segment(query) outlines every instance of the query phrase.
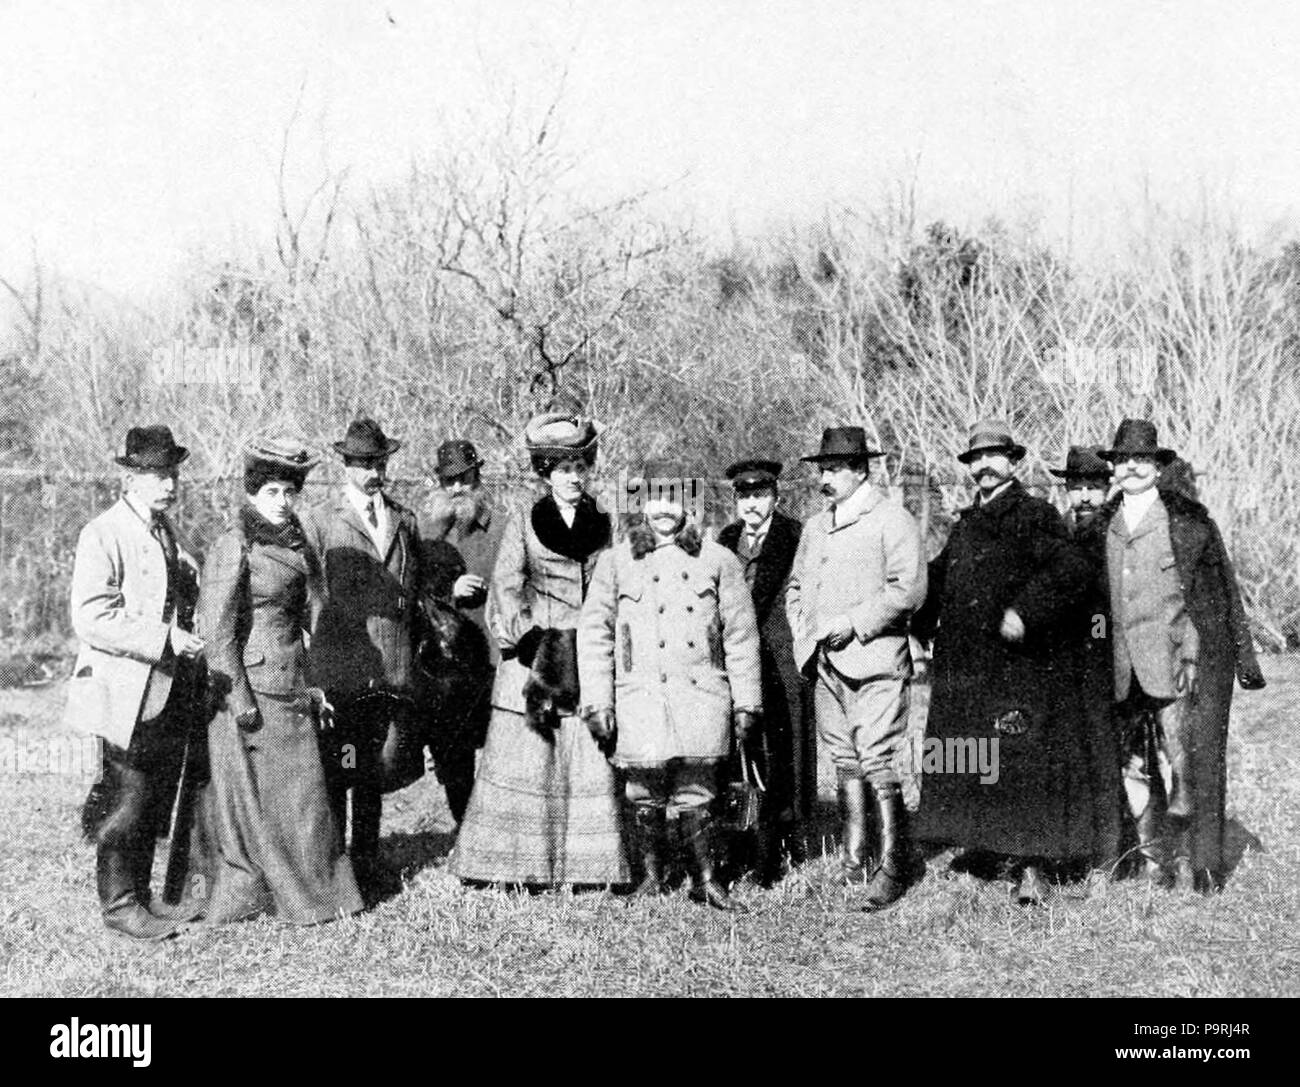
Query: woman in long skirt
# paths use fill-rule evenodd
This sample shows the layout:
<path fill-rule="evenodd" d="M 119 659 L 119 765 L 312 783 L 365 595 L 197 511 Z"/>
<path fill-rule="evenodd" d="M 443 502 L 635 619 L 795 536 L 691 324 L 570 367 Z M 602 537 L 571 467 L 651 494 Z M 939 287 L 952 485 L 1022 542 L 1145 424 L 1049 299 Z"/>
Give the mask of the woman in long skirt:
<path fill-rule="evenodd" d="M 326 790 L 317 731 L 324 696 L 306 687 L 304 638 L 319 597 L 319 563 L 293 513 L 293 504 L 314 461 L 303 447 L 272 439 L 255 445 L 245 452 L 245 489 L 248 496 L 234 527 L 215 542 L 204 569 L 199 610 L 211 680 L 224 701 L 209 727 L 211 774 L 208 812 L 215 841 L 214 884 L 206 916 L 211 925 L 243 919 L 269 910 L 284 921 L 308 925 L 359 911 L 363 907 L 348 857 L 342 856 Z"/>
<path fill-rule="evenodd" d="M 471 799 L 450 864 L 450 871 L 467 881 L 538 886 L 622 884 L 630 879 L 622 837 L 620 794 L 611 765 L 577 714 L 576 626 L 598 555 L 610 545 L 611 520 L 585 489 L 596 454 L 597 434 L 591 421 L 551 412 L 530 421 L 525 436 L 534 469 L 549 485 L 549 493 L 505 527 L 496 562 L 488 604 L 488 624 L 503 654 L 494 685 L 492 716 Z"/>

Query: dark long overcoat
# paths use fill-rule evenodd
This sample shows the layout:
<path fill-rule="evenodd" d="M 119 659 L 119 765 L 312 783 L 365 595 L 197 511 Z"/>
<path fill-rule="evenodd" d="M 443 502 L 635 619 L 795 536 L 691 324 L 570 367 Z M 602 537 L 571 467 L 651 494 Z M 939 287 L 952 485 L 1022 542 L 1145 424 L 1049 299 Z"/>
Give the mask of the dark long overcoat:
<path fill-rule="evenodd" d="M 1084 553 L 1069 540 L 1061 517 L 1050 504 L 1030 496 L 1016 480 L 990 503 L 964 511 L 942 552 L 930 565 L 927 602 L 914 618 L 914 632 L 926 638 L 935 628 L 931 700 L 926 729 L 926 745 L 956 741 L 997 742 L 997 780 L 985 782 L 979 772 L 954 772 L 953 762 L 945 760 L 944 771 L 924 773 L 916 836 L 924 840 L 1024 857 L 1079 858 L 1098 853 L 1096 806 L 1101 802 L 1090 782 L 1108 768 L 1092 766 L 1086 719 L 1080 703 L 1081 652 L 1087 632 L 1087 595 L 1093 571 Z M 1005 610 L 1012 607 L 1022 618 L 1026 634 L 1020 643 L 1006 642 L 999 633 Z M 1027 728 L 1018 735 L 995 729 L 995 721 L 1015 712 Z"/>
<path fill-rule="evenodd" d="M 762 749 L 768 796 L 777 812 L 790 807 L 799 819 L 810 816 L 817 791 L 816 738 L 806 706 L 804 684 L 795 661 L 792 634 L 785 606 L 786 587 L 802 531 L 802 523 L 777 511 L 774 515 L 755 562 L 751 593 L 760 632 L 763 706 Z M 739 555 L 743 522 L 737 521 L 726 526 L 718 533 L 718 543 Z"/>
<path fill-rule="evenodd" d="M 1215 884 L 1221 886 L 1226 873 L 1225 855 L 1226 749 L 1234 676 L 1249 690 L 1265 685 L 1258 665 L 1233 568 L 1218 528 L 1204 506 L 1174 490 L 1162 487 L 1159 494 L 1168 514 L 1170 540 L 1187 610 L 1199 636 L 1198 697 L 1186 710 L 1189 716 L 1187 731 L 1192 740 L 1188 766 L 1195 814 L 1190 858 L 1197 871 L 1207 871 Z M 1122 499 L 1116 495 L 1088 526 L 1083 539 L 1092 557 L 1104 567 L 1106 533 Z"/>

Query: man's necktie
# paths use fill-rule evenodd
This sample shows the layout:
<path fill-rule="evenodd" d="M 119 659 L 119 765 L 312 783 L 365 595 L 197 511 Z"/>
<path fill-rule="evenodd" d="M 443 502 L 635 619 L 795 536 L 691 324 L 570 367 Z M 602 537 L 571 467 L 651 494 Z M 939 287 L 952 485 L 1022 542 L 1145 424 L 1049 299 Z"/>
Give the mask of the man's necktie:
<path fill-rule="evenodd" d="M 375 529 L 378 529 L 377 505 L 378 499 L 373 497 L 369 502 L 367 508 L 367 515 L 370 526 Z"/>
<path fill-rule="evenodd" d="M 156 518 L 151 522 L 150 533 L 159 543 L 163 551 L 166 567 L 167 582 L 164 621 L 170 622 L 174 612 L 178 557 L 177 547 L 174 539 L 161 518 Z"/>

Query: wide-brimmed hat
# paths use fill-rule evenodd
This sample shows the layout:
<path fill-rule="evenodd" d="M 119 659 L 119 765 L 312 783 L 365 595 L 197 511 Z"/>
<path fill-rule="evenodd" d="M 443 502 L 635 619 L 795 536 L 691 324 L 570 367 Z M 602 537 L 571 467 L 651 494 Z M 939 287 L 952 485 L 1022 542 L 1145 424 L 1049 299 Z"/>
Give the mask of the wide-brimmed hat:
<path fill-rule="evenodd" d="M 1098 479 L 1109 480 L 1112 470 L 1110 464 L 1101 457 L 1099 447 L 1089 446 L 1071 446 L 1068 451 L 1065 465 L 1063 469 L 1049 468 L 1051 474 L 1066 481 Z"/>
<path fill-rule="evenodd" d="M 1166 465 L 1174 459 L 1177 454 L 1171 449 L 1159 447 L 1156 425 L 1148 420 L 1134 419 L 1125 419 L 1118 425 L 1112 449 L 1100 451 L 1100 456 L 1111 462 L 1115 462 L 1135 454 L 1151 456 L 1158 464 Z"/>
<path fill-rule="evenodd" d="M 188 458 L 190 450 L 176 444 L 170 428 L 164 425 L 129 428 L 126 435 L 123 454 L 115 456 L 116 463 L 125 467 L 146 470 L 168 469 L 178 465 Z"/>
<path fill-rule="evenodd" d="M 402 444 L 399 440 L 389 439 L 384 433 L 377 421 L 367 417 L 358 417 L 349 424 L 345 437 L 342 441 L 333 443 L 333 448 L 344 457 L 362 459 L 375 459 L 388 456 L 395 452 Z"/>
<path fill-rule="evenodd" d="M 441 444 L 436 451 L 435 473 L 441 481 L 451 480 L 483 465 L 484 461 L 478 456 L 475 446 L 467 440 L 449 440 Z"/>
<path fill-rule="evenodd" d="M 868 447 L 864 428 L 857 426 L 824 428 L 822 436 L 821 445 L 816 453 L 800 457 L 802 461 L 815 463 L 830 459 L 861 458 L 882 457 L 883 452 Z"/>
<path fill-rule="evenodd" d="M 994 418 L 987 418 L 979 421 L 970 430 L 967 449 L 956 457 L 962 463 L 970 463 L 979 452 L 998 451 L 1004 452 L 1014 462 L 1020 460 L 1026 453 L 1025 447 L 1014 441 L 1009 425 L 1003 420 Z"/>
<path fill-rule="evenodd" d="M 529 453 L 535 457 L 553 457 L 592 456 L 598 441 L 598 429 L 593 421 L 570 413 L 549 412 L 536 415 L 525 427 L 524 439 Z"/>
<path fill-rule="evenodd" d="M 775 486 L 783 468 L 782 464 L 778 461 L 759 458 L 751 458 L 736 462 L 726 468 L 725 475 L 732 483 L 735 490 L 740 492 Z"/>
<path fill-rule="evenodd" d="M 320 458 L 316 456 L 303 444 L 287 437 L 271 437 L 252 440 L 243 449 L 245 471 L 259 470 L 265 473 L 282 470 L 293 476 L 304 476 L 320 462 Z"/>

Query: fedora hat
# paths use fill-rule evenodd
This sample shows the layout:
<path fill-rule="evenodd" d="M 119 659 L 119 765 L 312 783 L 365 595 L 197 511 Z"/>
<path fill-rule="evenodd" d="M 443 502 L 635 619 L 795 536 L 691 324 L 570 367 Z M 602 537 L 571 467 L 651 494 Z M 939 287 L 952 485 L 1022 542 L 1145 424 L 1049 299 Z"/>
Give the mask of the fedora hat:
<path fill-rule="evenodd" d="M 882 452 L 871 448 L 867 445 L 865 431 L 859 426 L 824 428 L 822 436 L 821 445 L 818 452 L 801 457 L 802 461 L 815 463 L 830 459 L 870 458 L 885 456 Z"/>
<path fill-rule="evenodd" d="M 127 430 L 124 453 L 115 457 L 116 462 L 124 467 L 147 470 L 166 469 L 177 466 L 189 457 L 189 449 L 176 444 L 170 428 L 164 425 L 133 427 Z"/>
<path fill-rule="evenodd" d="M 1026 450 L 1024 446 L 1014 441 L 1009 425 L 1004 420 L 993 418 L 979 420 L 970 430 L 967 449 L 956 457 L 963 464 L 969 464 L 979 452 L 998 451 L 1005 452 L 1013 462 L 1019 461 L 1025 454 Z"/>
<path fill-rule="evenodd" d="M 1177 456 L 1173 450 L 1158 445 L 1156 425 L 1148 420 L 1136 419 L 1125 419 L 1118 425 L 1112 449 L 1100 451 L 1100 456 L 1113 463 L 1127 456 L 1136 454 L 1151 456 L 1159 465 L 1167 465 Z"/>
<path fill-rule="evenodd" d="M 379 424 L 373 419 L 366 417 L 358 417 L 349 424 L 345 437 L 342 441 L 333 443 L 333 449 L 346 458 L 375 459 L 389 456 L 401 446 L 401 441 L 387 438 Z"/>
<path fill-rule="evenodd" d="M 1049 472 L 1058 478 L 1068 481 L 1075 480 L 1096 479 L 1109 480 L 1111 469 L 1110 464 L 1102 458 L 1098 447 L 1088 446 L 1071 446 L 1068 451 L 1065 465 L 1063 469 L 1049 468 Z"/>
<path fill-rule="evenodd" d="M 475 446 L 467 440 L 450 440 L 442 443 L 437 450 L 435 472 L 441 482 L 451 480 L 483 465 L 484 461 L 478 455 Z"/>
<path fill-rule="evenodd" d="M 731 482 L 737 492 L 775 486 L 783 468 L 782 464 L 777 461 L 758 458 L 752 458 L 739 461 L 726 468 L 725 475 Z"/>

